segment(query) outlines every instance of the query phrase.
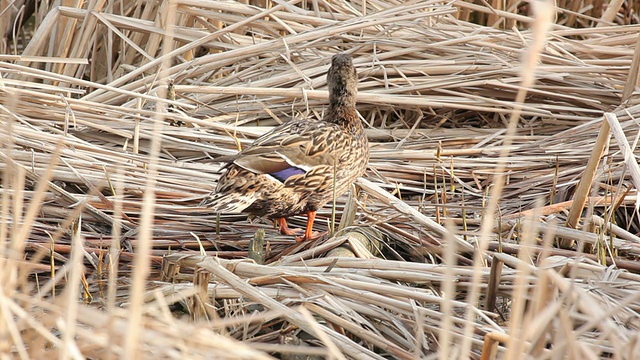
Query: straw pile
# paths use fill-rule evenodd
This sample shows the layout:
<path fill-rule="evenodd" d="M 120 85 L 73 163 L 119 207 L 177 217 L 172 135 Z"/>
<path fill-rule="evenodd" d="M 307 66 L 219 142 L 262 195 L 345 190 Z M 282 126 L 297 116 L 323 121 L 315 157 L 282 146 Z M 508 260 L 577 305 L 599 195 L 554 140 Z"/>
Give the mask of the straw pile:
<path fill-rule="evenodd" d="M 603 357 L 633 358 L 639 347 L 640 245 L 637 205 L 640 170 L 636 161 L 640 110 L 637 89 L 640 57 L 637 18 L 629 2 L 568 2 L 553 13 L 545 3 L 506 7 L 461 1 L 219 1 L 181 0 L 156 3 L 106 0 L 75 6 L 14 5 L 0 14 L 0 27 L 6 35 L 0 62 L 1 225 L 0 353 L 22 358 L 275 358 L 514 358 Z M 359 109 L 373 147 L 368 175 L 351 194 L 319 212 L 318 231 L 336 227 L 336 237 L 302 244 L 278 234 L 267 220 L 207 213 L 196 206 L 215 186 L 220 166 L 215 157 L 232 154 L 275 125 L 294 117 L 321 117 L 326 103 L 325 76 L 330 57 L 341 50 L 351 53 L 360 75 Z M 32 10 L 34 15 L 23 27 L 17 25 Z"/>

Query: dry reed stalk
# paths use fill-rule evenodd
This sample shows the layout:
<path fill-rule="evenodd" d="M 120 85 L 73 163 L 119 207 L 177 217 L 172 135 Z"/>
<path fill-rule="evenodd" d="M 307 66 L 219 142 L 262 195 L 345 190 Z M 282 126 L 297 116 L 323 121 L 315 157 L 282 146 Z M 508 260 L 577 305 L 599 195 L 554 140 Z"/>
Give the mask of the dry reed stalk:
<path fill-rule="evenodd" d="M 591 192 L 592 184 L 595 177 L 597 168 L 609 142 L 610 136 L 610 127 L 607 120 L 603 119 L 602 125 L 599 131 L 596 142 L 584 172 L 577 187 L 567 220 L 566 225 L 572 228 L 576 228 L 585 204 L 588 197 Z M 560 248 L 570 248 L 574 245 L 573 241 L 560 240 Z"/>
<path fill-rule="evenodd" d="M 509 155 L 508 147 L 513 143 L 511 139 L 515 132 L 521 113 L 521 106 L 524 102 L 528 88 L 532 87 L 535 81 L 535 73 L 538 61 L 545 46 L 554 11 L 554 5 L 550 2 L 533 3 L 536 21 L 533 26 L 533 39 L 524 58 L 521 73 L 522 80 L 520 89 L 515 100 L 516 106 L 510 117 L 504 142 L 507 147 L 502 150 L 500 154 L 501 158 L 496 167 L 496 173 L 493 178 L 491 191 L 489 195 L 488 204 L 482 223 L 478 249 L 474 257 L 475 268 L 480 268 L 482 256 L 488 246 L 489 235 L 493 227 L 494 217 L 499 206 L 499 199 L 502 195 L 505 182 L 505 175 L 506 161 Z M 471 287 L 467 298 L 469 303 L 475 303 L 479 294 L 479 272 L 475 272 Z M 465 357 L 471 352 L 471 345 L 470 341 L 464 341 L 461 350 Z M 506 356 L 512 359 L 514 352 L 518 353 L 518 348 L 509 347 Z M 473 311 L 469 310 L 466 313 L 466 319 L 471 321 L 475 315 Z M 467 340 L 473 331 L 471 326 L 466 326 L 465 333 Z M 510 323 L 511 331 L 517 331 L 517 316 L 521 316 L 521 311 L 515 316 L 516 328 Z"/>
<path fill-rule="evenodd" d="M 222 267 L 215 261 L 209 258 L 206 258 L 198 265 L 210 271 L 225 282 L 231 285 L 242 294 L 247 297 L 254 300 L 275 311 L 278 310 L 283 312 L 288 320 L 293 324 L 303 329 L 310 334 L 314 334 L 315 327 L 312 327 L 301 314 L 294 312 L 290 312 L 286 306 L 265 296 L 250 286 L 241 281 L 232 273 Z M 335 344 L 345 354 L 356 357 L 360 354 L 366 354 L 372 358 L 381 358 L 376 354 L 349 341 L 339 334 L 335 332 L 325 329 L 327 333 Z"/>
<path fill-rule="evenodd" d="M 635 159 L 633 155 L 633 150 L 627 140 L 627 138 L 623 130 L 619 121 L 614 113 L 605 113 L 604 116 L 611 129 L 612 134 L 617 141 L 625 163 L 629 170 L 633 184 L 636 189 L 640 188 L 640 167 Z M 636 200 L 636 209 L 640 208 L 640 202 Z"/>

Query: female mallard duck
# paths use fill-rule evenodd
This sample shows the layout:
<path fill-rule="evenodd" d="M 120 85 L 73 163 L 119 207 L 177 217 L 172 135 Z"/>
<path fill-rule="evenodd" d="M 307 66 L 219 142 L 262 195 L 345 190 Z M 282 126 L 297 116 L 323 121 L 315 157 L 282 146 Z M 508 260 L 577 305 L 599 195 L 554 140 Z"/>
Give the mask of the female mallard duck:
<path fill-rule="evenodd" d="M 292 120 L 275 128 L 259 138 L 255 142 L 232 158 L 225 167 L 226 171 L 221 177 L 216 188 L 199 206 L 211 207 L 214 212 L 229 213 L 246 213 L 276 219 L 282 234 L 292 235 L 298 232 L 289 229 L 285 218 L 305 213 L 308 219 L 303 238 L 296 237 L 297 241 L 313 239 L 312 229 L 316 211 L 336 196 L 342 195 L 358 177 L 364 173 L 369 159 L 369 148 L 368 141 L 356 110 L 357 74 L 350 55 L 344 53 L 333 56 L 332 63 L 327 75 L 330 103 L 326 114 L 322 120 L 304 119 Z"/>

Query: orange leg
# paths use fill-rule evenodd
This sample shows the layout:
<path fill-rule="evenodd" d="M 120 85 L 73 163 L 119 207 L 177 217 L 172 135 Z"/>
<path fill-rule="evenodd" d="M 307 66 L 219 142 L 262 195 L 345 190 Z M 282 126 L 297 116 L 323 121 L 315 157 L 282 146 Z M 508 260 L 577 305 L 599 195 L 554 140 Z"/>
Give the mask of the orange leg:
<path fill-rule="evenodd" d="M 315 219 L 316 213 L 316 211 L 307 211 L 307 217 L 308 217 L 305 231 L 304 236 L 305 237 L 296 237 L 296 241 L 299 242 L 306 240 L 311 240 L 315 237 L 317 237 L 317 233 L 314 237 L 313 228 L 313 224 Z"/>
<path fill-rule="evenodd" d="M 285 218 L 278 218 L 277 221 L 277 225 L 278 223 L 280 233 L 284 235 L 296 235 L 302 230 L 300 229 L 289 229 L 287 222 Z"/>

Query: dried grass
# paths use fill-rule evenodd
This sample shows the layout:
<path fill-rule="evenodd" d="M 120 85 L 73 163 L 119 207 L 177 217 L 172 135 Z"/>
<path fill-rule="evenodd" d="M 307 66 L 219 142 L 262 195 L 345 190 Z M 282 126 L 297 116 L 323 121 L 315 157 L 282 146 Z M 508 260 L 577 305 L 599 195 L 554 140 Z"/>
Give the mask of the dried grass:
<path fill-rule="evenodd" d="M 357 1 L 351 2 L 249 2 L 181 0 L 173 2 L 100 2 L 82 7 L 35 8 L 35 31 L 6 42 L 0 60 L 1 180 L 0 268 L 0 352 L 17 358 L 264 358 L 308 355 L 339 358 L 501 358 L 612 357 L 631 359 L 638 350 L 640 245 L 637 207 L 638 155 L 638 22 L 628 2 L 561 2 L 553 23 L 515 3 Z M 196 204 L 215 187 L 219 166 L 214 157 L 232 154 L 272 127 L 295 116 L 321 117 L 326 103 L 325 76 L 330 56 L 342 50 L 352 54 L 361 79 L 358 107 L 373 147 L 367 178 L 358 180 L 358 192 L 335 203 L 339 233 L 326 240 L 297 244 L 260 219 L 205 213 Z M 259 230 L 265 232 L 265 265 L 249 261 L 249 242 Z M 0 13 L 0 29 L 8 28 L 16 13 Z M 327 206 L 318 217 L 330 222 L 332 210 Z M 184 309 L 184 320 L 174 313 Z"/>

